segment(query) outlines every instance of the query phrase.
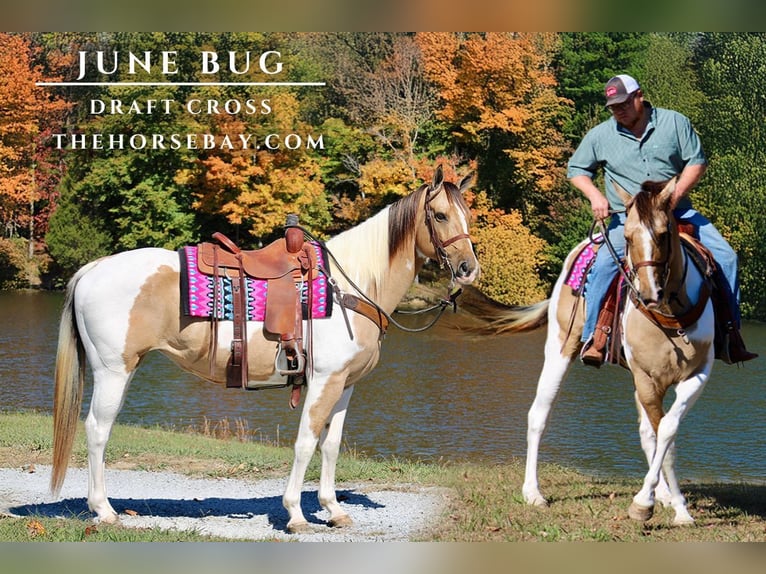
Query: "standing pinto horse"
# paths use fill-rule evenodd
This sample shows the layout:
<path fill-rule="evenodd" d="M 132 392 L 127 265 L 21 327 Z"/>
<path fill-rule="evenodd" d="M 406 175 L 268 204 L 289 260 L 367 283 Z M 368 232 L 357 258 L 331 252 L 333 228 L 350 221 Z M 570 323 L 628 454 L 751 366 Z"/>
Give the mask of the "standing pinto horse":
<path fill-rule="evenodd" d="M 385 316 L 394 311 L 427 258 L 448 266 L 456 283 L 469 284 L 477 277 L 479 266 L 469 236 L 470 213 L 462 196 L 472 177 L 465 177 L 457 186 L 443 180 L 440 166 L 432 181 L 357 226 L 329 240 L 326 245 L 331 261 L 330 271 L 338 285 L 337 300 L 357 295 L 372 312 L 365 315 L 337 310 L 329 318 L 313 321 L 306 347 L 312 351 L 306 374 L 308 383 L 295 446 L 295 458 L 282 502 L 289 513 L 288 531 L 295 532 L 308 527 L 300 503 L 305 471 L 319 443 L 322 463 L 318 496 L 320 504 L 330 513 L 329 525 L 346 526 L 352 521 L 336 500 L 335 471 L 346 412 L 354 384 L 373 369 L 379 358 Z M 226 382 L 226 361 L 232 338 L 232 322 L 219 322 L 216 359 L 211 373 L 208 354 L 212 330 L 207 320 L 181 315 L 179 253 L 146 247 L 93 261 L 77 272 L 68 286 L 60 327 L 55 379 L 52 491 L 58 493 L 64 481 L 82 401 L 86 358 L 94 375 L 93 395 L 85 424 L 88 448 L 88 505 L 100 521 L 111 523 L 119 518 L 106 497 L 104 474 L 106 445 L 131 379 L 145 354 L 152 350 L 160 351 L 189 372 L 218 383 Z M 253 321 L 247 323 L 250 378 L 259 381 L 273 375 L 278 341 L 264 333 L 262 323 Z"/>
<path fill-rule="evenodd" d="M 630 296 L 621 319 L 622 344 L 626 362 L 633 375 L 636 401 L 640 416 L 639 435 L 649 466 L 642 488 L 634 497 L 628 513 L 631 518 L 643 521 L 652 518 L 655 496 L 675 510 L 674 524 L 693 524 L 674 471 L 674 442 L 680 422 L 700 395 L 709 377 L 714 359 L 714 315 L 707 282 L 683 248 L 670 204 L 676 180 L 672 180 L 666 184 L 644 183 L 643 190 L 631 198 L 622 190 L 626 207 L 625 237 Z M 550 299 L 532 306 L 507 311 L 493 324 L 496 330 L 516 332 L 530 330 L 548 322 L 544 365 L 538 381 L 536 396 L 528 414 L 528 446 L 523 496 L 528 503 L 540 506 L 548 505 L 539 490 L 537 474 L 538 448 L 561 384 L 578 353 L 584 317 L 584 302 L 564 283 L 576 258 L 584 246 L 584 241 L 570 253 Z M 666 414 L 663 409 L 663 398 L 671 385 L 676 385 L 676 398 Z"/>

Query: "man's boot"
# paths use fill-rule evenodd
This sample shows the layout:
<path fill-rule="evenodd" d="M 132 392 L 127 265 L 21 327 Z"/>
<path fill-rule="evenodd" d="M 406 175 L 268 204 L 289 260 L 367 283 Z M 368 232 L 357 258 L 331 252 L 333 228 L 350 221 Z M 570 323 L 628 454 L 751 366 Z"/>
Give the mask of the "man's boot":
<path fill-rule="evenodd" d="M 716 325 L 715 342 L 715 357 L 728 364 L 737 364 L 757 358 L 757 354 L 747 351 L 735 318 L 736 309 L 732 309 L 730 291 L 720 269 L 716 267 L 713 276 L 713 291 L 711 297 L 713 305 Z"/>
<path fill-rule="evenodd" d="M 580 357 L 582 362 L 586 365 L 598 368 L 604 363 L 606 351 L 606 347 L 605 340 L 602 345 L 598 345 L 595 341 L 596 337 L 594 336 L 589 339 L 584 345 Z M 604 335 L 604 339 L 606 339 L 606 335 Z"/>
<path fill-rule="evenodd" d="M 595 330 L 589 340 L 585 343 L 580 356 L 582 362 L 586 365 L 598 368 L 604 363 L 611 336 L 615 327 L 615 322 L 617 310 L 618 287 L 620 278 L 617 274 L 612 281 L 606 295 L 599 313 Z"/>
<path fill-rule="evenodd" d="M 725 351 L 720 358 L 728 364 L 733 364 L 745 362 L 757 358 L 758 354 L 747 351 L 744 341 L 739 330 L 733 324 L 729 324 L 724 334 L 724 347 Z"/>

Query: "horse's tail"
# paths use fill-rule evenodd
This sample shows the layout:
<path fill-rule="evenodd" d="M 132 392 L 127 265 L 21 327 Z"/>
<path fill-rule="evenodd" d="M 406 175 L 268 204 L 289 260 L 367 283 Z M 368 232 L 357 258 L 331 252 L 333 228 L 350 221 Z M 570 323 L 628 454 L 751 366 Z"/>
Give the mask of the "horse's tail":
<path fill-rule="evenodd" d="M 53 415 L 53 466 L 50 484 L 51 493 L 57 495 L 62 487 L 71 454 L 82 402 L 86 359 L 74 312 L 74 300 L 77 284 L 85 272 L 92 267 L 91 263 L 78 271 L 68 284 L 60 323 L 55 372 Z"/>
<path fill-rule="evenodd" d="M 495 311 L 490 315 L 490 319 L 483 325 L 472 328 L 472 332 L 483 334 L 495 334 L 525 332 L 535 330 L 547 324 L 550 298 L 532 305 L 526 306 L 511 306 Z"/>

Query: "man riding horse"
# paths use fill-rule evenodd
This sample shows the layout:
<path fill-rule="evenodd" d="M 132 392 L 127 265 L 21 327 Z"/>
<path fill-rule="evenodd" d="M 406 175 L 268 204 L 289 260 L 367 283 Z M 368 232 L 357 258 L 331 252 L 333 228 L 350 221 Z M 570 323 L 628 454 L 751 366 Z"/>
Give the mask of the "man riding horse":
<path fill-rule="evenodd" d="M 624 233 L 625 205 L 615 189 L 617 185 L 632 194 L 638 193 L 644 181 L 665 181 L 677 177 L 672 203 L 674 215 L 679 222 L 691 224 L 700 241 L 713 255 L 720 269 L 717 285 L 727 295 L 730 317 L 720 318 L 728 335 L 728 348 L 723 350 L 721 358 L 729 363 L 738 363 L 757 358 L 756 354 L 747 351 L 740 334 L 738 263 L 736 253 L 708 219 L 692 208 L 688 195 L 704 174 L 707 163 L 700 141 L 688 118 L 675 111 L 654 107 L 645 99 L 638 82 L 630 75 L 622 74 L 609 79 L 605 87 L 606 106 L 612 113 L 612 117 L 593 128 L 585 136 L 568 163 L 568 177 L 590 202 L 596 220 L 608 220 L 607 238 L 620 258 L 624 257 L 625 249 Z M 598 367 L 604 362 L 606 348 L 600 343 L 605 337 L 594 337 L 601 307 L 619 266 L 608 249 L 600 249 L 589 273 L 585 289 L 586 315 L 582 338 L 584 344 L 581 356 L 583 363 Z M 603 166 L 606 194 L 602 193 L 592 180 Z"/>

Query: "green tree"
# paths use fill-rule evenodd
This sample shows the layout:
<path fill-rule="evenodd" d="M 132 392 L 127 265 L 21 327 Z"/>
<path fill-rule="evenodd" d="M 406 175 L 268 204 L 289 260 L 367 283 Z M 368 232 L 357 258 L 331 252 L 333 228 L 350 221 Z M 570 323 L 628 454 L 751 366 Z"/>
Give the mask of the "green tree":
<path fill-rule="evenodd" d="M 696 55 L 700 72 L 700 86 L 707 97 L 702 106 L 701 119 L 697 124 L 710 164 L 707 174 L 693 194 L 696 207 L 710 218 L 739 254 L 743 316 L 766 319 L 766 284 L 763 280 L 766 263 L 766 218 L 764 214 L 766 187 L 766 131 L 763 120 L 766 115 L 766 35 L 745 33 L 729 34 L 702 34 L 696 46 Z"/>
<path fill-rule="evenodd" d="M 84 212 L 81 202 L 76 200 L 70 179 L 65 177 L 60 185 L 61 193 L 57 208 L 50 217 L 48 230 L 45 238 L 50 253 L 58 268 L 58 275 L 66 281 L 80 267 L 87 262 L 111 253 L 113 249 L 113 239 L 104 229 L 104 221 L 93 219 L 91 214 Z"/>
<path fill-rule="evenodd" d="M 559 94 L 573 102 L 575 112 L 562 128 L 566 138 L 576 145 L 588 129 L 609 116 L 604 107 L 604 85 L 609 78 L 620 73 L 629 73 L 641 81 L 640 70 L 645 57 L 649 37 L 643 33 L 631 33 L 577 32 L 561 34 L 561 47 L 554 62 Z"/>
<path fill-rule="evenodd" d="M 689 117 L 694 124 L 703 120 L 702 107 L 705 101 L 705 94 L 699 89 L 699 80 L 695 66 L 694 55 L 694 45 L 697 35 L 680 33 L 678 34 L 650 34 L 642 67 L 638 72 L 642 89 L 648 101 L 656 106 L 675 110 Z"/>

